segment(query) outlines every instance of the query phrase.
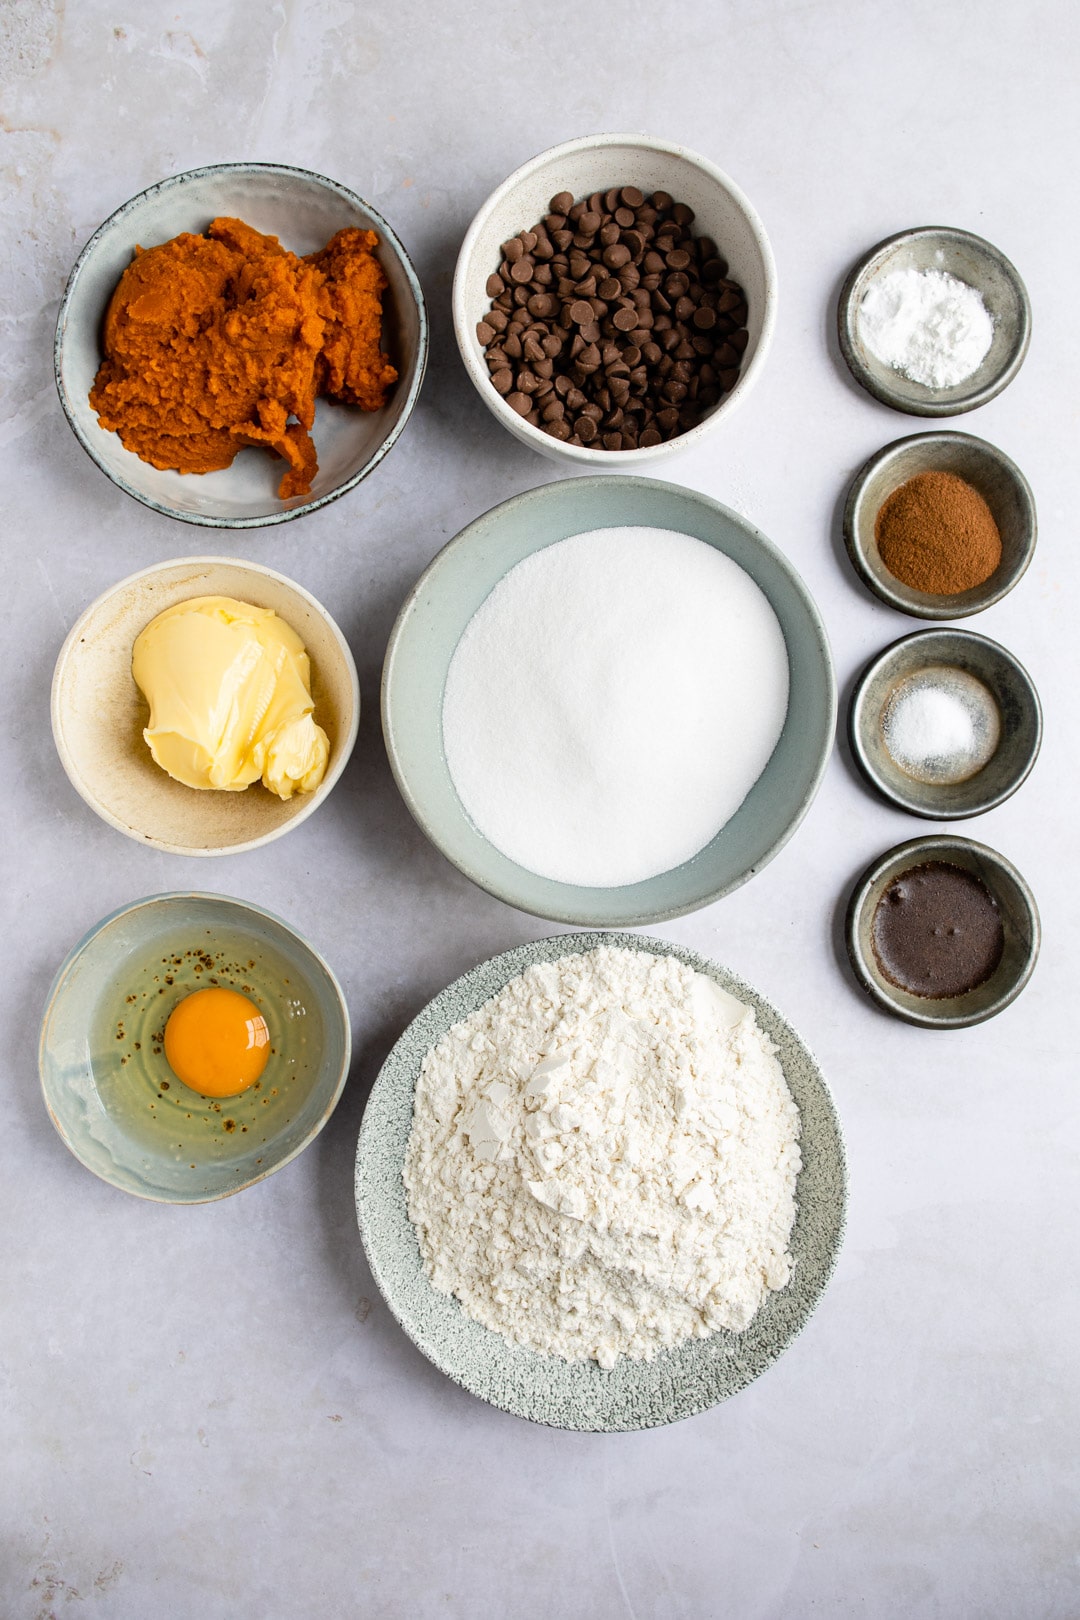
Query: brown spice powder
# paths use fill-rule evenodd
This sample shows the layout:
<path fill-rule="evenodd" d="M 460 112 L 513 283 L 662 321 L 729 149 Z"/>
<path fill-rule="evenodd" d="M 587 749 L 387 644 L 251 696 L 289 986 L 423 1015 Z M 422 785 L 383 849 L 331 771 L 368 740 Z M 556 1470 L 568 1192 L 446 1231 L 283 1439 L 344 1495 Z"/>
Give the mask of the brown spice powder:
<path fill-rule="evenodd" d="M 936 471 L 917 474 L 899 487 L 884 501 L 875 521 L 875 537 L 881 559 L 890 574 L 912 589 L 935 595 L 956 595 L 986 582 L 999 566 L 1002 552 L 1000 532 L 983 495 L 954 473 Z"/>

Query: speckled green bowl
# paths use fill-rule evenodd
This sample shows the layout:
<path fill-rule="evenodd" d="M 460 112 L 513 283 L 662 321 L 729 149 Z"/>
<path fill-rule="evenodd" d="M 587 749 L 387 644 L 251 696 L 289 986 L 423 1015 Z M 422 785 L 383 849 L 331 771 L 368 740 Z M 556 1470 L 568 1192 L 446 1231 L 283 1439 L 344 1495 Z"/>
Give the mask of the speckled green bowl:
<path fill-rule="evenodd" d="M 831 1275 L 843 1235 L 846 1200 L 846 1165 L 840 1126 L 826 1082 L 807 1047 L 775 1008 L 734 974 L 686 949 L 659 939 L 623 933 L 585 933 L 552 937 L 511 950 L 480 964 L 433 999 L 402 1034 L 379 1073 L 365 1109 L 356 1158 L 356 1205 L 361 1234 L 371 1270 L 395 1318 L 420 1350 L 442 1371 L 470 1392 L 515 1415 L 567 1430 L 620 1431 L 653 1427 L 691 1416 L 738 1392 L 767 1369 L 788 1347 L 808 1321 Z M 570 1363 L 514 1344 L 464 1314 L 456 1299 L 435 1290 L 424 1272 L 416 1235 L 407 1213 L 402 1167 L 411 1127 L 415 1086 L 425 1054 L 453 1025 L 471 1014 L 531 965 L 589 951 L 602 945 L 674 956 L 749 1004 L 777 1047 L 786 1080 L 800 1113 L 803 1164 L 797 1183 L 797 1214 L 790 1245 L 795 1264 L 791 1282 L 768 1298 L 744 1334 L 722 1331 L 663 1352 L 648 1362 L 620 1358 L 609 1372 L 593 1361 Z"/>
<path fill-rule="evenodd" d="M 522 910 L 564 924 L 592 927 L 649 925 L 693 911 L 736 889 L 772 859 L 797 829 L 816 794 L 832 748 L 836 714 L 836 689 L 826 631 L 806 586 L 785 556 L 746 520 L 714 500 L 681 486 L 639 477 L 612 475 L 576 478 L 542 486 L 508 500 L 469 524 L 439 553 L 409 593 L 391 633 L 383 670 L 382 711 L 384 737 L 395 779 L 409 809 L 429 838 L 459 869 L 485 890 Z M 526 557 L 564 538 L 598 528 L 648 525 L 692 536 L 725 553 L 755 581 L 770 603 L 783 631 L 790 667 L 790 700 L 783 731 L 769 762 L 734 816 L 692 860 L 641 882 L 621 887 L 592 888 L 562 883 L 534 874 L 495 848 L 473 824 L 458 797 L 446 763 L 442 733 L 443 694 L 450 660 L 472 616 L 507 572 Z"/>
<path fill-rule="evenodd" d="M 340 984 L 315 949 L 278 918 L 249 903 L 213 894 L 174 893 L 149 897 L 122 908 L 98 923 L 65 959 L 49 992 L 41 1032 L 38 1063 L 44 1098 L 51 1120 L 68 1148 L 92 1173 L 123 1191 L 155 1201 L 188 1204 L 220 1199 L 261 1180 L 293 1159 L 315 1138 L 333 1112 L 348 1074 L 352 1036 Z M 184 995 L 217 982 L 250 994 L 270 1027 L 271 1055 L 258 1088 L 221 1100 L 200 1097 L 177 1081 L 153 1036 Z"/>

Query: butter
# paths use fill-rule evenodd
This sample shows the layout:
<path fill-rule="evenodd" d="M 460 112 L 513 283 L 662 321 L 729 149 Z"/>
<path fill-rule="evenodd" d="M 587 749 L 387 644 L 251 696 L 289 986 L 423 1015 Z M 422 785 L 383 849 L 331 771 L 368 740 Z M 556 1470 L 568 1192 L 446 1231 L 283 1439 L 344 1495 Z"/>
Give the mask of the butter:
<path fill-rule="evenodd" d="M 150 722 L 142 733 L 156 763 L 172 777 L 192 788 L 240 791 L 259 779 L 282 799 L 317 788 L 325 773 L 330 749 L 326 733 L 314 722 L 309 659 L 299 635 L 272 611 L 225 597 L 209 596 L 184 601 L 160 613 L 139 635 L 133 648 L 132 675 L 150 706 Z"/>

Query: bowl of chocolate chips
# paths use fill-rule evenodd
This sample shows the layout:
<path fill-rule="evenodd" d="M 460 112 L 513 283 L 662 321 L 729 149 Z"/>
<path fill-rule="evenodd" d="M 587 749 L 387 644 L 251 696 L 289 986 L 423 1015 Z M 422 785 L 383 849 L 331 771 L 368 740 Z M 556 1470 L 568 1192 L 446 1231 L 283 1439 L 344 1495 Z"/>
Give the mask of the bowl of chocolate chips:
<path fill-rule="evenodd" d="M 635 465 L 690 449 L 743 399 L 764 364 L 776 318 L 776 271 L 768 239 L 752 205 L 732 180 L 706 158 L 649 136 L 606 134 L 574 140 L 544 152 L 511 174 L 482 205 L 463 240 L 454 276 L 453 315 L 458 345 L 468 373 L 489 410 L 517 438 L 550 458 L 588 466 Z"/>

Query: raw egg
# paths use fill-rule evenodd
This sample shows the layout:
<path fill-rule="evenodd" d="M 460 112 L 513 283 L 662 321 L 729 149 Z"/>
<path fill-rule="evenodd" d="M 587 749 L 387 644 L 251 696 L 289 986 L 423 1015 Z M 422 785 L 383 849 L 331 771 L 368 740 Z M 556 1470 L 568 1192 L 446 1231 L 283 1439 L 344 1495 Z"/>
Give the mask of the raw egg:
<path fill-rule="evenodd" d="M 269 1054 L 269 1031 L 263 1015 L 247 996 L 226 987 L 199 989 L 179 1002 L 167 1021 L 164 1036 L 165 1057 L 177 1078 L 202 1096 L 229 1097 L 249 1089 L 263 1074 Z"/>

